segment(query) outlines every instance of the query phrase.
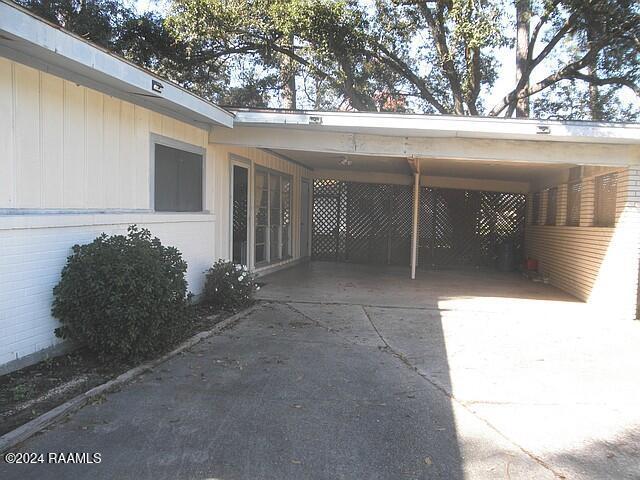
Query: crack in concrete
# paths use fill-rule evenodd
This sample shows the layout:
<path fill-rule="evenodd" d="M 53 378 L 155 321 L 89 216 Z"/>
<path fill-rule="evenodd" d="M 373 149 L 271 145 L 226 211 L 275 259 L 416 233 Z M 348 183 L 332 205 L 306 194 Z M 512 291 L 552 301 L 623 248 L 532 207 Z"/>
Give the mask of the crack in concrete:
<path fill-rule="evenodd" d="M 400 353 L 393 349 L 378 329 L 364 306 L 360 305 L 365 315 L 369 321 L 372 327 L 385 345 L 385 350 L 400 360 L 403 364 L 417 373 L 422 378 L 452 401 L 457 404 L 483 423 L 492 430 L 521 451 L 530 458 L 544 468 L 548 470 L 556 477 L 563 480 L 568 477 L 564 474 L 559 472 L 538 456 L 523 447 L 514 441 L 487 420 L 475 412 L 464 402 L 458 399 L 445 388 L 428 376 L 424 374 L 405 357 Z"/>
<path fill-rule="evenodd" d="M 298 309 L 289 303 L 282 302 L 285 305 L 295 313 L 299 314 L 304 318 L 312 322 L 319 327 L 325 329 L 326 331 L 334 334 L 341 338 L 345 342 L 355 346 L 362 347 L 377 348 L 373 346 L 368 346 L 362 343 L 355 342 L 346 337 L 340 333 L 340 331 L 331 328 L 331 327 L 324 324 Z"/>
<path fill-rule="evenodd" d="M 518 406 L 551 407 L 561 407 L 569 405 L 568 403 L 550 402 L 525 402 L 503 401 L 477 400 L 459 400 L 458 401 L 466 405 L 485 405 L 508 406 Z M 597 407 L 609 407 L 613 404 L 605 402 L 575 402 L 571 401 L 570 406 Z M 637 405 L 637 403 L 631 402 L 621 405 Z"/>
<path fill-rule="evenodd" d="M 259 300 L 266 303 L 285 304 L 295 303 L 296 304 L 322 305 L 329 306 L 358 306 L 372 308 L 396 309 L 441 312 L 444 311 L 460 311 L 456 309 L 450 309 L 435 307 L 430 307 L 426 306 L 422 307 L 402 306 L 394 305 L 366 304 L 357 304 L 346 302 L 314 301 L 290 299 L 260 298 Z M 494 311 L 486 310 L 480 310 L 475 313 L 495 313 Z M 472 310 L 464 310 L 467 312 L 474 313 Z"/>
<path fill-rule="evenodd" d="M 448 308 L 433 306 L 409 306 L 395 305 L 373 304 L 363 304 L 334 301 L 318 301 L 287 299 L 265 298 L 258 298 L 258 300 L 267 304 L 282 304 L 286 305 L 293 304 L 318 305 L 327 306 L 359 306 L 365 308 L 369 308 L 390 309 L 401 310 L 424 311 L 437 313 L 448 312 L 453 312 L 473 314 L 510 314 L 519 312 L 515 307 L 512 311 L 485 309 L 470 309 Z"/>
<path fill-rule="evenodd" d="M 359 304 L 335 302 L 285 301 L 271 301 L 274 303 L 286 305 L 291 310 L 331 333 L 338 334 L 338 332 L 323 324 L 317 320 L 296 308 L 290 303 L 295 303 L 319 305 L 342 305 L 359 306 L 375 332 L 384 346 L 380 349 L 389 353 L 398 359 L 407 367 L 415 372 L 434 388 L 472 415 L 505 440 L 518 449 L 535 462 L 550 472 L 557 478 L 562 480 L 566 480 L 567 476 L 555 469 L 541 458 L 523 447 L 510 438 L 486 419 L 479 415 L 469 407 L 469 402 L 465 402 L 457 398 L 444 387 L 419 370 L 416 366 L 412 364 L 408 358 L 395 350 L 391 346 L 378 329 L 366 308 L 388 308 L 407 309 L 406 307 L 383 307 L 376 305 L 363 305 Z M 418 308 L 414 307 L 408 309 L 418 310 L 427 310 L 442 311 L 442 309 Z M 353 345 L 362 346 L 353 342 L 343 337 L 345 341 Z M 470 311 L 467 313 L 474 313 Z"/>

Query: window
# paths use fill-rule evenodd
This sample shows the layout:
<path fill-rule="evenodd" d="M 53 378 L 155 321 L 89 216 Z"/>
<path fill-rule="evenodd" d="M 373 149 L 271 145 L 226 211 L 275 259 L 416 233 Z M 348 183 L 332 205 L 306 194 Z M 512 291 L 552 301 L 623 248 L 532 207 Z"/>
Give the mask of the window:
<path fill-rule="evenodd" d="M 582 183 L 578 182 L 568 184 L 567 209 L 566 225 L 571 226 L 579 226 L 580 222 L 581 200 Z"/>
<path fill-rule="evenodd" d="M 546 221 L 546 225 L 556 225 L 557 203 L 557 187 L 553 187 L 547 191 L 547 200 Z"/>
<path fill-rule="evenodd" d="M 616 174 L 609 174 L 596 177 L 595 182 L 595 198 L 594 221 L 594 226 L 607 227 L 613 227 L 615 223 L 616 197 L 617 191 L 617 178 Z"/>
<path fill-rule="evenodd" d="M 532 205 L 531 224 L 534 225 L 539 225 L 540 203 L 540 192 L 534 192 L 531 197 L 532 201 Z"/>
<path fill-rule="evenodd" d="M 288 176 L 273 172 L 256 169 L 254 180 L 255 193 L 254 197 L 255 221 L 255 263 L 269 263 L 291 257 L 291 180 Z"/>
<path fill-rule="evenodd" d="M 154 161 L 154 209 L 158 211 L 181 212 L 198 212 L 203 210 L 203 155 L 180 149 L 160 144 L 155 144 Z"/>
<path fill-rule="evenodd" d="M 282 227 L 281 250 L 281 257 L 284 258 L 291 256 L 290 248 L 291 228 L 291 180 L 286 177 L 282 177 Z"/>
<path fill-rule="evenodd" d="M 268 227 L 268 187 L 267 174 L 256 170 L 254 179 L 255 185 L 255 193 L 254 197 L 255 201 L 255 263 L 258 263 L 267 261 L 267 241 L 266 234 Z"/>

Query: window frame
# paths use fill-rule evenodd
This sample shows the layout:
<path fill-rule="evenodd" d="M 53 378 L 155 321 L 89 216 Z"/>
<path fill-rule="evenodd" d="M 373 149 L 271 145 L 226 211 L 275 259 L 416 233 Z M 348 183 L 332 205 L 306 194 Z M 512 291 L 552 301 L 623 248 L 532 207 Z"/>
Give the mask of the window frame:
<path fill-rule="evenodd" d="M 292 237 L 292 220 L 293 204 L 294 200 L 293 196 L 294 180 L 292 175 L 273 169 L 259 165 L 254 165 L 254 178 L 258 172 L 265 175 L 267 183 L 266 185 L 267 197 L 267 221 L 265 233 L 265 260 L 258 261 L 256 254 L 257 240 L 257 213 L 259 209 L 253 204 L 254 211 L 252 217 L 253 224 L 252 228 L 254 241 L 252 246 L 254 262 L 254 267 L 259 268 L 280 263 L 293 258 Z M 272 194 L 271 183 L 271 176 L 279 176 L 279 214 L 280 220 L 278 232 L 278 250 L 280 253 L 280 258 L 271 259 L 271 212 L 272 208 L 271 203 Z M 288 234 L 288 251 L 286 255 L 282 255 L 283 239 L 283 226 L 282 222 L 283 214 L 283 180 L 289 181 L 289 217 L 290 215 Z M 256 189 L 257 182 L 254 181 L 252 187 L 254 198 L 256 198 Z"/>
<path fill-rule="evenodd" d="M 186 214 L 190 215 L 197 214 L 209 213 L 206 207 L 207 203 L 206 177 L 207 171 L 206 166 L 207 162 L 206 149 L 202 147 L 157 134 L 151 132 L 150 136 L 149 169 L 149 206 L 151 211 L 166 214 Z M 201 210 L 197 211 L 182 211 L 160 210 L 155 210 L 155 163 L 156 145 L 160 145 L 198 155 L 202 157 L 202 203 Z"/>

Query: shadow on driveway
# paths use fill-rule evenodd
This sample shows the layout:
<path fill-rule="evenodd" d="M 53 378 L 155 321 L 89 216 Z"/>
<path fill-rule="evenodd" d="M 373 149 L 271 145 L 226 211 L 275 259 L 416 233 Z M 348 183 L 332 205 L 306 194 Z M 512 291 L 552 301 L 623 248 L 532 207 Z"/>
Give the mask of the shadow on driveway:
<path fill-rule="evenodd" d="M 284 304 L 265 304 L 230 330 L 169 361 L 118 391 L 83 409 L 20 446 L 20 452 L 101 452 L 102 463 L 90 465 L 0 465 L 1 479 L 56 478 L 217 479 L 386 478 L 463 478 L 454 419 L 449 399 L 388 351 L 361 310 L 355 315 L 340 311 L 331 321 L 344 314 L 351 315 L 352 332 L 331 328 L 314 318 L 315 313 Z"/>

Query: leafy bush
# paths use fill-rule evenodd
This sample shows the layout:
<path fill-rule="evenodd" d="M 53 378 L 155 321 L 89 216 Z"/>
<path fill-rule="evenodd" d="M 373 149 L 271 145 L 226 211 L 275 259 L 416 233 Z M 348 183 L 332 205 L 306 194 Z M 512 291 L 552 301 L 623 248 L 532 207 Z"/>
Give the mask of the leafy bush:
<path fill-rule="evenodd" d="M 251 274 L 246 266 L 235 264 L 222 260 L 218 260 L 206 273 L 206 280 L 204 290 L 204 301 L 209 304 L 216 307 L 227 310 L 233 310 L 246 306 L 251 303 L 255 291 L 259 288 L 255 282 L 255 276 Z"/>
<path fill-rule="evenodd" d="M 75 245 L 62 272 L 60 281 L 54 288 L 53 314 L 63 325 L 55 330 L 56 336 L 72 339 L 87 346 L 101 358 L 112 357 L 121 360 L 135 360 L 150 356 L 161 351 L 188 320 L 185 272 L 188 266 L 176 248 L 163 246 L 158 238 L 152 238 L 149 230 L 132 225 L 128 229 L 128 234 L 109 236 L 103 234 L 87 245 Z"/>

